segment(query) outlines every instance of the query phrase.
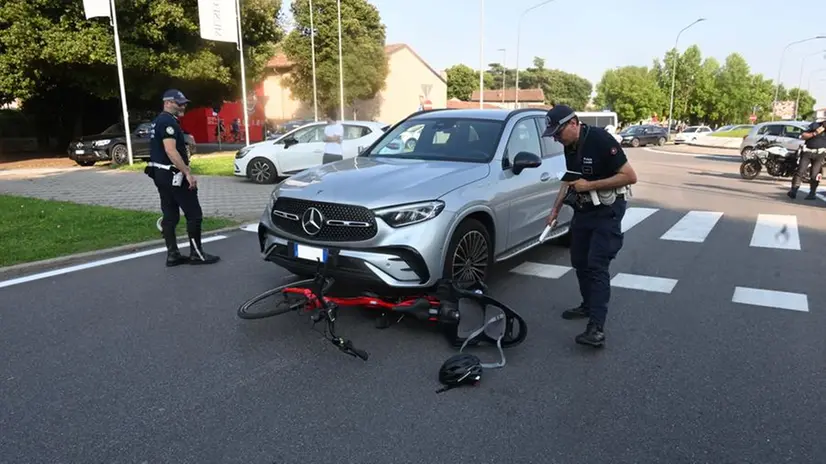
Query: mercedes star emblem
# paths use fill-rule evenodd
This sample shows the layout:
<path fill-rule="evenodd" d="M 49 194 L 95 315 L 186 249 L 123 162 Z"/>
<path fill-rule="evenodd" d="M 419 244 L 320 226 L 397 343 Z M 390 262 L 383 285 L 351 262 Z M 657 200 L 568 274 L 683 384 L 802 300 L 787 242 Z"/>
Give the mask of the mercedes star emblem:
<path fill-rule="evenodd" d="M 302 228 L 307 234 L 313 236 L 319 233 L 323 224 L 324 218 L 322 214 L 318 209 L 313 207 L 306 209 L 302 216 Z"/>

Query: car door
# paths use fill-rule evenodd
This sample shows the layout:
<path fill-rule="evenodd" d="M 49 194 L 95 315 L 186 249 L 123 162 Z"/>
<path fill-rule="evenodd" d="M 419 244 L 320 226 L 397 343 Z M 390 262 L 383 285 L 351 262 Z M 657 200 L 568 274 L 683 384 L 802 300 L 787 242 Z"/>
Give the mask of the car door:
<path fill-rule="evenodd" d="M 322 164 L 324 148 L 325 144 L 324 139 L 324 132 L 325 124 L 316 124 L 302 128 L 279 141 L 283 148 L 277 155 L 278 167 L 279 171 L 283 173 L 290 174 L 296 173 L 312 167 L 317 166 Z"/>
<path fill-rule="evenodd" d="M 133 158 L 148 158 L 150 149 L 150 133 L 151 123 L 142 123 L 136 127 L 131 138 L 131 142 L 133 151 Z"/>
<path fill-rule="evenodd" d="M 543 182 L 547 184 L 545 195 L 546 200 L 544 216 L 546 219 L 550 214 L 551 210 L 562 183 L 561 179 L 562 175 L 567 169 L 564 153 L 564 146 L 550 137 L 541 137 L 542 161 L 542 166 L 538 169 L 544 169 L 544 171 L 550 173 L 550 178 Z M 573 209 L 567 205 L 563 205 L 558 216 L 556 225 L 551 235 L 557 234 L 560 228 L 569 227 L 573 217 Z M 540 133 L 545 129 L 546 122 L 544 118 L 538 117 L 535 120 Z M 544 230 L 545 224 L 545 219 L 538 226 L 542 228 L 539 233 Z M 540 181 L 542 181 L 542 175 L 540 175 Z"/>
<path fill-rule="evenodd" d="M 800 137 L 804 131 L 801 127 L 794 125 L 784 125 L 782 134 L 779 138 L 779 140 L 786 149 L 795 151 L 803 142 Z"/>
<path fill-rule="evenodd" d="M 551 166 L 545 162 L 537 168 L 525 169 L 516 176 L 510 168 L 516 155 L 520 152 L 528 152 L 541 156 L 542 154 L 540 133 L 534 116 L 528 116 L 516 121 L 509 134 L 505 135 L 507 141 L 504 156 L 507 160 L 507 167 L 503 169 L 503 181 L 500 186 L 508 198 L 508 233 L 507 248 L 510 249 L 539 236 L 544 228 L 553 196 L 552 189 L 553 180 L 559 173 L 551 171 Z"/>

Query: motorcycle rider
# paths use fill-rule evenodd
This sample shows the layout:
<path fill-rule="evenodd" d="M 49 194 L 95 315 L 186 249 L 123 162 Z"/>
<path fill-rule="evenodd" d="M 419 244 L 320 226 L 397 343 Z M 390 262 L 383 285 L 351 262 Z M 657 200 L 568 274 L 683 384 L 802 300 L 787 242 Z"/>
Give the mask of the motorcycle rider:
<path fill-rule="evenodd" d="M 809 126 L 808 130 L 802 133 L 801 138 L 805 140 L 805 144 L 801 149 L 801 155 L 798 166 L 798 170 L 792 178 L 791 189 L 787 194 L 790 198 L 795 199 L 801 183 L 801 179 L 806 175 L 808 167 L 811 163 L 810 184 L 810 193 L 804 198 L 807 200 L 812 200 L 816 198 L 816 193 L 821 177 L 821 171 L 826 155 L 826 127 L 824 127 L 824 119 L 820 119 Z"/>

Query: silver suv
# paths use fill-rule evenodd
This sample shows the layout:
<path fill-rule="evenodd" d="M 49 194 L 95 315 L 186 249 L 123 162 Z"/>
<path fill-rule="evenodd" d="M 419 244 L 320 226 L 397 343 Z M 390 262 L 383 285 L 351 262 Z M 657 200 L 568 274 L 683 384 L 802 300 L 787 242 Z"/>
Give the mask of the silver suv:
<path fill-rule="evenodd" d="M 537 246 L 565 170 L 562 144 L 541 135 L 545 125 L 545 111 L 533 109 L 511 110 L 438 110 L 415 113 L 393 127 L 358 156 L 302 171 L 277 185 L 260 220 L 258 235 L 262 257 L 298 275 L 313 275 L 320 261 L 330 261 L 328 270 L 337 280 L 356 281 L 374 288 L 416 289 L 428 288 L 444 277 L 460 281 L 484 281 L 493 263 L 504 260 Z M 549 240 L 567 237 L 573 211 L 566 205 Z M 417 143 L 400 151 L 394 142 L 416 133 Z"/>

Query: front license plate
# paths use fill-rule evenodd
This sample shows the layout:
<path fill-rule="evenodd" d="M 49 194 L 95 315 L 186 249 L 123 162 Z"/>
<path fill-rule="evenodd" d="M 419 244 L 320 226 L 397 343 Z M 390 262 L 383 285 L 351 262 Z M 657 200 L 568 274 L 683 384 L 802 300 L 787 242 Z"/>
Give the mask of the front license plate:
<path fill-rule="evenodd" d="M 83 150 L 75 150 L 75 154 L 83 154 L 86 152 Z"/>
<path fill-rule="evenodd" d="M 299 259 L 309 260 L 315 262 L 321 262 L 323 263 L 327 261 L 328 253 L 327 249 L 322 249 L 299 244 L 294 244 L 294 256 Z"/>

